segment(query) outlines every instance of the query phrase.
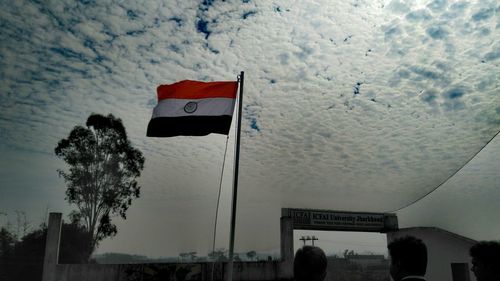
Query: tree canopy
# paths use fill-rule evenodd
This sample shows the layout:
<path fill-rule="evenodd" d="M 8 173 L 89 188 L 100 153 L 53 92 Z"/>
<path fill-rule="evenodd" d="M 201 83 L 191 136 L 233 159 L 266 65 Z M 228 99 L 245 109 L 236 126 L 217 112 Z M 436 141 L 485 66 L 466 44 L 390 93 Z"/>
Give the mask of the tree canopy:
<path fill-rule="evenodd" d="M 38 228 L 28 231 L 24 234 L 16 238 L 15 230 L 12 230 L 8 227 L 0 226 L 0 280 L 22 281 L 27 280 L 42 280 L 43 263 L 47 231 L 46 225 L 42 224 Z M 88 262 L 88 245 L 85 241 L 87 236 L 86 229 L 82 226 L 76 223 L 67 223 L 63 222 L 61 230 L 61 241 L 59 251 L 59 263 L 63 264 L 70 263 L 81 263 Z"/>
<path fill-rule="evenodd" d="M 111 114 L 105 116 L 98 114 L 92 114 L 87 118 L 86 127 L 76 125 L 67 138 L 60 140 L 55 150 L 55 154 L 69 165 L 69 170 L 58 170 L 59 174 L 64 180 L 67 185 L 66 198 L 69 203 L 76 205 L 77 209 L 71 215 L 73 221 L 82 223 L 87 232 L 90 254 L 102 239 L 116 235 L 117 231 L 116 225 L 112 224 L 112 218 L 118 216 L 126 220 L 126 212 L 132 202 L 132 198 L 138 198 L 140 194 L 140 187 L 135 179 L 140 176 L 144 163 L 144 158 L 139 150 L 133 147 L 127 137 L 126 131 L 120 119 L 115 117 Z"/>

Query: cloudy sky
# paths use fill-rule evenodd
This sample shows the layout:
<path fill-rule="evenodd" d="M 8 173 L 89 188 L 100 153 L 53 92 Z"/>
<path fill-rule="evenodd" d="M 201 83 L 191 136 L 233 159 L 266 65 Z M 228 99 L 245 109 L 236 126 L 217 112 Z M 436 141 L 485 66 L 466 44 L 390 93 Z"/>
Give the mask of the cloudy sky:
<path fill-rule="evenodd" d="M 500 226 L 493 223 L 500 210 L 500 139 L 494 139 L 473 160 L 469 162 L 500 130 L 500 6 L 496 0 L 477 1 L 427 0 L 332 1 L 244 0 L 166 1 L 85 0 L 1 1 L 0 15 L 0 213 L 0 224 L 13 219 L 15 210 L 24 211 L 35 224 L 44 219 L 46 210 L 69 213 L 72 207 L 64 202 L 64 183 L 55 170 L 67 167 L 52 153 L 58 141 L 66 136 L 75 125 L 83 125 L 90 113 L 113 114 L 122 119 L 132 143 L 144 153 L 146 164 L 140 180 L 142 196 L 131 205 L 126 222 L 118 220 L 119 234 L 113 239 L 104 241 L 98 250 L 164 256 L 186 251 L 207 252 L 211 247 L 214 216 L 225 147 L 228 141 L 228 154 L 222 182 L 222 199 L 217 241 L 218 247 L 227 247 L 229 211 L 233 164 L 234 126 L 229 137 L 216 134 L 203 137 L 145 138 L 146 128 L 156 101 L 156 86 L 186 79 L 209 81 L 234 80 L 241 70 L 245 75 L 236 250 L 274 251 L 278 250 L 280 208 L 287 207 L 358 211 L 398 211 L 400 226 L 438 226 L 475 239 L 491 239 L 500 235 Z M 440 186 L 437 190 L 408 208 L 403 208 Z"/>

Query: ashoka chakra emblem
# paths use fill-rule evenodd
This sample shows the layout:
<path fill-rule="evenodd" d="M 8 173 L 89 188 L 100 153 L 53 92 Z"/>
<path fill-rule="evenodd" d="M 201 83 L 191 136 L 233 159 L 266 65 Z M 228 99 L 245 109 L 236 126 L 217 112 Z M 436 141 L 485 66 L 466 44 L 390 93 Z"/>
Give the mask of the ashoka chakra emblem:
<path fill-rule="evenodd" d="M 184 111 L 187 113 L 192 113 L 196 111 L 197 109 L 197 103 L 195 102 L 188 102 L 184 107 Z"/>

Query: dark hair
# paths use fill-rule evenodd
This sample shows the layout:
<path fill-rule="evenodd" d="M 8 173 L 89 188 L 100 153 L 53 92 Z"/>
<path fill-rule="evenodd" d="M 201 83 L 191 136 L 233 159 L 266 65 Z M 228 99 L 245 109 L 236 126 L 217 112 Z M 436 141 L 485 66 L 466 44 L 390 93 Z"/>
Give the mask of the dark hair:
<path fill-rule="evenodd" d="M 304 246 L 296 252 L 294 262 L 294 276 L 295 280 L 300 280 L 321 281 L 325 278 L 327 265 L 327 261 L 326 256 L 323 250 L 317 247 L 311 246 Z"/>
<path fill-rule="evenodd" d="M 388 248 L 393 264 L 399 262 L 401 268 L 405 270 L 412 275 L 425 275 L 426 271 L 427 261 L 427 250 L 426 246 L 421 239 L 416 238 L 411 236 L 406 236 L 401 238 L 396 239 L 389 244 Z"/>
<path fill-rule="evenodd" d="M 484 264 L 493 268 L 496 268 L 497 272 L 500 272 L 500 243 L 495 241 L 481 241 L 472 246 L 469 251 L 471 257 L 478 260 Z"/>

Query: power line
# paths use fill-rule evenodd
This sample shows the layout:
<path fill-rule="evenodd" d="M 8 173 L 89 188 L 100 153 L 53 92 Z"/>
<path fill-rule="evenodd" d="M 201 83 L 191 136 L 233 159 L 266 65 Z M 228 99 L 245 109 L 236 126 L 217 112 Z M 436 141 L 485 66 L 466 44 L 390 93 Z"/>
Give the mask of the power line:
<path fill-rule="evenodd" d="M 442 182 L 434 188 L 419 198 L 411 202 L 410 203 L 399 208 L 388 212 L 396 212 L 408 207 L 423 199 L 435 191 L 447 182 L 460 171 L 470 162 L 500 133 L 500 131 L 499 131 L 489 140 L 474 154 L 461 166 L 453 173 Z"/>
<path fill-rule="evenodd" d="M 314 246 L 314 241 L 320 240 L 318 238 L 313 235 L 312 237 L 310 236 L 302 236 L 299 240 L 303 241 L 303 246 L 307 245 L 306 244 L 306 241 L 312 241 L 312 246 Z"/>
<path fill-rule="evenodd" d="M 225 149 L 224 154 L 223 161 L 220 178 L 219 188 L 217 202 L 215 216 L 214 226 L 213 239 L 212 252 L 215 252 L 216 237 L 216 233 L 219 209 L 220 204 L 221 192 L 222 187 L 223 175 L 225 164 L 227 150 L 229 138 L 229 134 L 226 139 Z M 213 261 L 212 268 L 211 276 L 211 280 L 213 281 L 214 277 L 214 273 L 215 265 L 216 261 Z"/>

